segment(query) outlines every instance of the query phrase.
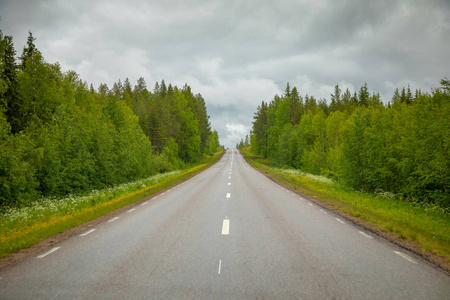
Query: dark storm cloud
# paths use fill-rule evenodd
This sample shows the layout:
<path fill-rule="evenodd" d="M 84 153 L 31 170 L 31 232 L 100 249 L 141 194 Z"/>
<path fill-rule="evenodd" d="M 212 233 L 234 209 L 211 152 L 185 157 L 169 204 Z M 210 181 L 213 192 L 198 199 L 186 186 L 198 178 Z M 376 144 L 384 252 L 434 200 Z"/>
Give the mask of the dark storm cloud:
<path fill-rule="evenodd" d="M 354 91 L 366 82 L 372 91 L 380 92 L 385 102 L 389 101 L 396 87 L 401 88 L 409 83 L 413 89 L 420 88 L 428 90 L 439 85 L 439 80 L 449 76 L 450 62 L 448 55 L 450 48 L 450 5 L 448 1 L 387 1 L 361 1 L 357 0 L 337 1 L 296 0 L 292 1 L 138 1 L 69 1 L 65 0 L 23 1 L 6 0 L 0 3 L 1 27 L 3 32 L 14 36 L 17 50 L 19 55 L 30 29 L 33 33 L 38 48 L 49 62 L 59 62 L 65 70 L 72 69 L 78 72 L 83 79 L 97 86 L 104 81 L 110 86 L 118 80 L 128 77 L 133 84 L 141 76 L 145 78 L 148 88 L 152 89 L 155 81 L 163 79 L 179 86 L 189 83 L 195 93 L 201 93 L 206 100 L 212 124 L 219 132 L 221 142 L 232 148 L 250 129 L 253 113 L 262 101 L 270 101 L 275 93 L 282 93 L 287 82 L 298 88 L 302 95 L 308 94 L 327 99 L 336 84 Z"/>

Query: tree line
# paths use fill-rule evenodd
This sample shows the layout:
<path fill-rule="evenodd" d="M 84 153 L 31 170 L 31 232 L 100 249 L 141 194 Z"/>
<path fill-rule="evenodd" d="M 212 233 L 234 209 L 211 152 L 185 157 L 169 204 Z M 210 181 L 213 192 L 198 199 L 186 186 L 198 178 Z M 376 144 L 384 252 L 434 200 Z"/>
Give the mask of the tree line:
<path fill-rule="evenodd" d="M 324 99 L 318 100 L 311 96 L 301 97 L 296 87 L 291 89 L 288 83 L 283 95 L 277 95 L 268 103 L 262 102 L 255 113 L 250 139 L 242 140 L 238 147 L 250 145 L 253 153 L 270 159 L 272 164 L 300 169 L 310 173 L 325 175 L 359 190 L 375 192 L 390 192 L 411 201 L 429 203 L 446 208 L 450 207 L 449 187 L 450 179 L 450 80 L 442 79 L 440 88 L 434 89 L 428 94 L 417 89 L 413 95 L 409 87 L 396 90 L 391 101 L 385 105 L 378 94 L 369 92 L 366 84 L 360 88 L 358 92 L 351 93 L 347 88 L 344 93 L 337 84 L 329 102 Z"/>
<path fill-rule="evenodd" d="M 213 154 L 219 146 L 218 133 L 211 129 L 204 99 L 200 94 L 194 95 L 188 84 L 181 88 L 157 82 L 153 91 L 149 91 L 142 77 L 133 87 L 128 80 L 116 82 L 110 90 L 106 84 L 101 84 L 97 90 L 82 81 L 74 71 L 62 72 L 60 65 L 46 62 L 34 43 L 34 38 L 30 32 L 21 56 L 17 60 L 12 36 L 6 35 L 0 29 L 0 206 L 10 206 L 24 204 L 41 196 L 59 196 L 112 186 L 162 172 L 185 167 L 189 164 L 198 162 L 203 155 Z"/>

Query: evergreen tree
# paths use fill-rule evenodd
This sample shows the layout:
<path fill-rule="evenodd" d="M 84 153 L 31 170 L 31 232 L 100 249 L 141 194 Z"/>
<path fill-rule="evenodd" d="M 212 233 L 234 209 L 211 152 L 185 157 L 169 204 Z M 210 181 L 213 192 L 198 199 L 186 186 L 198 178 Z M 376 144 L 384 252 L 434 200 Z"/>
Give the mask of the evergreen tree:
<path fill-rule="evenodd" d="M 365 106 L 365 107 L 369 106 L 369 95 L 370 97 L 368 90 L 367 83 L 365 83 L 364 86 L 361 87 L 359 92 L 358 95 L 358 106 Z"/>
<path fill-rule="evenodd" d="M 336 111 L 341 111 L 342 109 L 341 92 L 341 88 L 340 90 L 339 85 L 336 85 L 334 90 L 334 94 L 331 94 L 331 101 L 330 106 L 329 108 L 331 112 Z"/>
<path fill-rule="evenodd" d="M 26 61 L 32 57 L 34 53 L 38 51 L 34 43 L 35 39 L 32 34 L 30 30 L 29 32 L 29 35 L 27 40 L 27 44 L 24 48 L 22 54 L 20 58 L 21 62 L 21 68 L 23 71 L 26 67 Z"/>
<path fill-rule="evenodd" d="M 291 90 L 289 84 L 289 82 L 287 82 L 286 88 L 285 90 L 284 97 L 289 98 L 291 97 Z"/>
<path fill-rule="evenodd" d="M 18 85 L 17 72 L 17 66 L 15 60 L 16 50 L 15 52 L 12 36 L 4 36 L 1 34 L 0 48 L 1 52 L 1 69 L 2 91 L 0 104 L 11 127 L 11 132 L 16 133 L 20 131 L 22 127 L 21 120 L 19 113 L 21 104 L 17 94 Z"/>
<path fill-rule="evenodd" d="M 303 101 L 298 92 L 297 87 L 296 89 L 295 85 L 290 93 L 291 105 L 291 122 L 294 126 L 300 122 L 301 117 L 303 113 Z"/>
<path fill-rule="evenodd" d="M 109 92 L 109 89 L 107 85 L 108 84 L 102 83 L 99 85 L 98 92 L 102 97 L 106 97 L 107 96 Z"/>
<path fill-rule="evenodd" d="M 124 81 L 122 93 L 123 91 L 123 94 L 127 94 L 131 96 L 132 94 L 132 90 L 131 83 L 130 83 L 128 78 L 127 77 Z"/>
<path fill-rule="evenodd" d="M 253 127 L 252 131 L 254 136 L 254 141 L 252 141 L 252 149 L 255 153 L 263 155 L 265 157 L 267 157 L 268 134 L 267 129 L 267 104 L 263 101 L 261 105 L 257 109 L 256 113 L 254 115 Z"/>

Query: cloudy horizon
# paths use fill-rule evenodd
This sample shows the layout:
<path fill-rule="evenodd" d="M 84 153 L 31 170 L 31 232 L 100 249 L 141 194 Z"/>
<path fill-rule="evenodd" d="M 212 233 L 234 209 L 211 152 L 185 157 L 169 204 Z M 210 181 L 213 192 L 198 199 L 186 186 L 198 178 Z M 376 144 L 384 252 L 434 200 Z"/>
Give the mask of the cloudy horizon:
<path fill-rule="evenodd" d="M 412 90 L 419 89 L 426 91 L 438 87 L 441 79 L 450 77 L 450 1 L 361 1 L 357 0 L 339 1 L 288 1 L 174 1 L 113 0 L 103 1 L 69 1 L 63 0 L 19 1 L 5 0 L 0 3 L 0 27 L 4 35 L 13 35 L 17 55 L 21 54 L 30 29 L 36 39 L 35 43 L 47 62 L 60 64 L 63 71 L 75 70 L 81 79 L 97 88 L 103 82 L 111 88 L 114 82 L 128 78 L 134 86 L 138 78 L 143 76 L 150 91 L 161 80 L 182 87 L 186 82 L 195 94 L 200 93 L 206 101 L 212 127 L 218 131 L 221 143 L 232 149 L 250 130 L 253 114 L 261 101 L 270 101 L 275 94 L 281 94 L 289 81 L 291 87 L 296 86 L 303 97 L 307 94 L 328 100 L 336 84 L 354 91 L 367 83 L 370 91 L 379 92 L 384 102 L 389 102 L 395 89 L 410 85 Z"/>

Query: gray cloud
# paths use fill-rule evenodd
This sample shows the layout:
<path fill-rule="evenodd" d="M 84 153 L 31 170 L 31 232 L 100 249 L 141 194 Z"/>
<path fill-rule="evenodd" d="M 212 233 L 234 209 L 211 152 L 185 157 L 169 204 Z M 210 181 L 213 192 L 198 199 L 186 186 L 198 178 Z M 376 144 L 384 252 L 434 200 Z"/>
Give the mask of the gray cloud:
<path fill-rule="evenodd" d="M 218 130 L 222 143 L 231 148 L 250 130 L 253 113 L 261 102 L 271 100 L 274 94 L 283 91 L 287 82 L 297 87 L 302 95 L 308 94 L 328 99 L 336 83 L 353 91 L 367 82 L 371 90 L 380 92 L 384 101 L 389 101 L 395 89 L 411 83 L 411 88 L 428 90 L 439 85 L 439 80 L 449 76 L 450 62 L 448 55 L 450 48 L 450 5 L 448 1 L 400 0 L 361 1 L 357 0 L 335 1 L 328 0 L 242 1 L 238 0 L 222 1 L 151 1 L 137 0 L 79 1 L 57 0 L 25 1 L 4 0 L 0 3 L 1 27 L 3 33 L 14 35 L 17 51 L 20 56 L 29 29 L 37 39 L 36 44 L 48 62 L 59 62 L 65 70 L 72 69 L 78 72 L 83 79 L 97 86 L 101 83 L 111 84 L 128 77 L 133 84 L 140 76 L 144 77 L 149 88 L 162 79 L 180 86 L 189 83 L 195 93 L 201 93 L 206 101 L 213 126 Z"/>

